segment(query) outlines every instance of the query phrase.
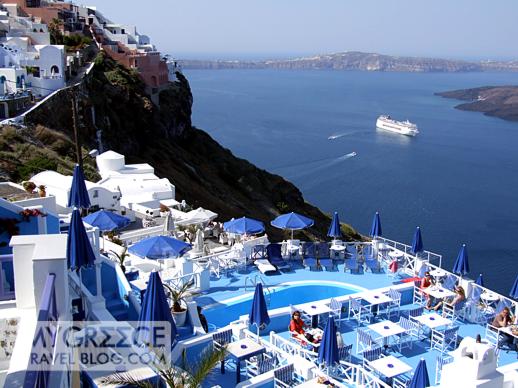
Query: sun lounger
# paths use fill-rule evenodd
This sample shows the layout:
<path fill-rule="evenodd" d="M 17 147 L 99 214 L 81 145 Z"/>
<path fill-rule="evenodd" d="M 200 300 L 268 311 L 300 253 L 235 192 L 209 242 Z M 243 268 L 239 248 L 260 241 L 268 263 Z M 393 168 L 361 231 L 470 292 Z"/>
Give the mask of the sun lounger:
<path fill-rule="evenodd" d="M 277 271 L 277 268 L 273 265 L 271 264 L 269 260 L 265 259 L 259 259 L 254 261 L 254 263 L 257 267 L 260 272 L 264 274 L 275 272 Z"/>
<path fill-rule="evenodd" d="M 317 270 L 318 268 L 318 262 L 316 258 L 316 256 L 315 245 L 311 242 L 304 242 L 302 245 L 302 251 L 303 265 L 311 270 Z"/>
<path fill-rule="evenodd" d="M 267 252 L 267 256 L 270 263 L 277 267 L 279 269 L 291 268 L 290 264 L 283 259 L 281 253 L 281 245 L 279 244 L 269 244 L 266 248 Z"/>

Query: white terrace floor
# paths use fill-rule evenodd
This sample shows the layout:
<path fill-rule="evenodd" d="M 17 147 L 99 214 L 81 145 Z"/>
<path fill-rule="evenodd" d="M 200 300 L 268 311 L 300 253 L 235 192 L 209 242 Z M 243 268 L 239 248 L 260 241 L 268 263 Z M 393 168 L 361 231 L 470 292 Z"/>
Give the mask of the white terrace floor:
<path fill-rule="evenodd" d="M 245 280 L 260 275 L 264 284 L 270 287 L 288 282 L 307 281 L 330 281 L 347 283 L 354 286 L 370 290 L 387 287 L 395 283 L 400 283 L 402 279 L 395 279 L 384 273 L 374 274 L 370 272 L 356 274 L 344 273 L 343 263 L 336 272 L 316 271 L 311 271 L 300 266 L 296 267 L 291 271 L 268 276 L 260 274 L 255 267 L 249 267 L 245 270 L 240 272 L 233 271 L 227 275 L 223 274 L 219 279 L 211 278 L 211 289 L 196 298 L 200 305 L 205 306 L 217 304 L 227 299 L 253 292 L 253 288 L 248 280 L 245 288 Z M 391 349 L 390 353 L 401 359 L 415 369 L 420 358 L 425 358 L 427 364 L 431 382 L 435 381 L 436 358 L 439 352 L 429 350 L 429 340 L 415 342 L 413 349 L 403 349 L 401 353 L 395 349 Z M 356 322 L 346 321 L 341 324 L 342 337 L 345 344 L 353 344 L 353 362 L 361 362 L 361 357 L 356 354 Z M 204 386 L 210 386 L 218 384 L 223 387 L 231 387 L 235 385 L 235 370 L 230 370 L 225 375 L 221 375 L 219 371 L 214 371 Z M 468 336 L 475 337 L 478 333 L 484 338 L 485 328 L 481 325 L 465 323 L 460 323 L 459 336 L 462 338 Z M 516 351 L 510 351 L 502 350 L 499 359 L 499 366 L 516 363 L 515 367 L 518 371 L 518 356 Z M 289 338 L 289 333 L 286 331 L 277 333 L 286 338 Z M 416 307 L 411 305 L 402 306 L 402 310 Z M 323 298 L 315 295 L 315 301 Z M 246 379 L 246 375 L 242 374 L 242 381 Z M 384 320 L 381 316 L 378 320 Z"/>

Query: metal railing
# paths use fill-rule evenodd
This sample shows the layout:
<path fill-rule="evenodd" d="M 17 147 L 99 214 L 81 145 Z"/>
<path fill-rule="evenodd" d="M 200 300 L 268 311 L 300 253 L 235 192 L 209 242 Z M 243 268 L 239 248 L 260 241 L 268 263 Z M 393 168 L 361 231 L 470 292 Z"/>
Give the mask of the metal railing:
<path fill-rule="evenodd" d="M 411 251 L 411 246 L 394 240 L 388 239 L 384 237 L 377 237 L 377 240 L 380 241 L 393 248 L 403 252 L 405 255 L 409 256 L 416 257 Z M 435 265 L 442 266 L 442 255 L 437 254 L 429 251 L 424 250 L 423 252 L 419 252 L 417 256 L 418 258 L 430 263 L 439 263 Z"/>
<path fill-rule="evenodd" d="M 266 303 L 269 307 L 271 300 L 271 296 L 272 292 L 270 288 L 266 283 L 264 279 L 261 275 L 257 274 L 253 277 L 248 276 L 245 278 L 244 287 L 244 291 L 247 292 L 248 290 L 248 283 L 250 283 L 250 286 L 255 289 L 255 288 L 259 281 L 264 286 L 263 288 L 265 291 L 265 297 Z"/>

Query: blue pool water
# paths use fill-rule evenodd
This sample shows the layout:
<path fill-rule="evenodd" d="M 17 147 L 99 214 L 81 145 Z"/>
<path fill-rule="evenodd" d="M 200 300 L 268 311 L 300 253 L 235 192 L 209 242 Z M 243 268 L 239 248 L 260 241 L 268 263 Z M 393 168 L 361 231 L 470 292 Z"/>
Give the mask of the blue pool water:
<path fill-rule="evenodd" d="M 287 306 L 299 304 L 346 295 L 359 291 L 360 290 L 348 285 L 342 285 L 338 283 L 330 283 L 320 282 L 320 284 L 314 284 L 308 283 L 283 285 L 272 288 L 269 296 L 265 289 L 265 294 L 267 301 L 269 310 Z M 219 328 L 225 326 L 230 322 L 236 320 L 241 316 L 249 313 L 253 296 L 253 291 L 241 298 L 225 303 L 215 305 L 204 310 L 204 314 L 209 322 Z"/>

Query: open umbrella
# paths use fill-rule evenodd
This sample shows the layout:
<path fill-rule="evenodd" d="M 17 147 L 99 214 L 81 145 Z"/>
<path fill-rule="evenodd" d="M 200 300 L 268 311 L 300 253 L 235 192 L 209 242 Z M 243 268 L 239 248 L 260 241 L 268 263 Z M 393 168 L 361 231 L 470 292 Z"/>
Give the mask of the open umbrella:
<path fill-rule="evenodd" d="M 482 287 L 484 287 L 484 283 L 482 274 L 479 274 L 479 275 L 476 280 L 475 283 L 476 284 Z"/>
<path fill-rule="evenodd" d="M 454 265 L 452 272 L 456 274 L 461 276 L 465 275 L 470 272 L 469 271 L 469 264 L 468 257 L 467 248 L 465 244 L 463 244 L 455 262 Z"/>
<path fill-rule="evenodd" d="M 83 221 L 92 226 L 98 227 L 102 232 L 107 232 L 126 227 L 130 223 L 129 219 L 125 217 L 109 211 L 103 210 L 98 211 L 87 216 L 83 218 Z"/>
<path fill-rule="evenodd" d="M 279 216 L 272 221 L 271 220 L 271 225 L 277 228 L 291 230 L 292 234 L 292 240 L 293 238 L 293 230 L 301 230 L 310 227 L 314 224 L 313 220 L 307 217 L 301 215 L 297 213 L 292 212 L 285 214 Z"/>
<path fill-rule="evenodd" d="M 415 255 L 418 253 L 423 251 L 423 243 L 422 238 L 421 231 L 420 227 L 417 227 L 414 236 L 411 249 L 411 252 Z"/>
<path fill-rule="evenodd" d="M 218 214 L 200 207 L 196 209 L 186 213 L 183 218 L 176 223 L 179 225 L 196 225 L 206 223 L 216 218 Z"/>
<path fill-rule="evenodd" d="M 155 236 L 139 241 L 128 248 L 128 252 L 136 255 L 142 258 L 157 259 L 171 258 L 178 257 L 184 254 L 192 248 L 190 244 L 184 242 L 168 236 Z"/>
<path fill-rule="evenodd" d="M 421 358 L 414 372 L 414 374 L 407 388 L 424 388 L 430 386 L 430 382 L 429 378 L 426 364 L 425 359 Z"/>
<path fill-rule="evenodd" d="M 376 238 L 382 235 L 382 231 L 381 222 L 379 214 L 379 212 L 376 212 L 374 216 L 371 228 L 370 235 L 371 237 Z"/>
<path fill-rule="evenodd" d="M 156 333 L 163 334 L 163 322 L 170 322 L 171 336 L 173 343 L 176 337 L 177 331 L 167 300 L 164 290 L 163 285 L 158 272 L 152 272 L 150 276 L 142 303 L 139 318 L 139 327 L 146 328 L 145 330 L 139 330 L 138 335 L 138 339 L 145 344 L 150 344 L 157 347 Z"/>
<path fill-rule="evenodd" d="M 339 239 L 340 237 L 341 239 L 342 235 L 340 224 L 339 217 L 337 212 L 334 212 L 332 220 L 330 226 L 328 230 L 327 236 Z"/>
<path fill-rule="evenodd" d="M 323 335 L 320 345 L 318 353 L 318 364 L 325 364 L 328 368 L 332 366 L 339 361 L 338 356 L 338 346 L 337 341 L 336 328 L 335 324 L 334 317 L 330 316 L 326 324 Z"/>
<path fill-rule="evenodd" d="M 249 321 L 250 325 L 255 324 L 257 327 L 257 336 L 259 341 L 259 332 L 261 328 L 269 324 L 270 320 L 264 296 L 262 284 L 261 283 L 257 283 L 254 294 L 251 310 L 249 314 Z"/>
<path fill-rule="evenodd" d="M 76 165 L 74 169 L 73 177 L 69 195 L 68 207 L 74 207 L 88 209 L 91 205 L 88 193 L 85 182 L 85 178 L 82 170 L 80 166 Z"/>
<path fill-rule="evenodd" d="M 511 289 L 510 294 L 511 298 L 516 299 L 518 299 L 518 276 L 517 276 Z"/>
<path fill-rule="evenodd" d="M 77 270 L 82 267 L 87 267 L 94 264 L 95 260 L 95 256 L 87 234 L 80 213 L 78 209 L 74 209 L 72 213 L 67 240 L 67 251 L 68 267 L 73 270 Z"/>
<path fill-rule="evenodd" d="M 243 217 L 237 219 L 228 221 L 223 224 L 223 227 L 226 232 L 243 235 L 241 234 L 252 235 L 262 233 L 265 229 L 264 224 L 260 221 L 251 218 Z"/>

